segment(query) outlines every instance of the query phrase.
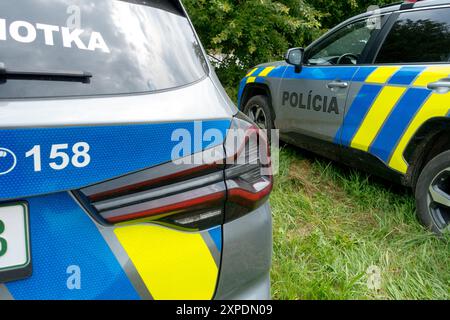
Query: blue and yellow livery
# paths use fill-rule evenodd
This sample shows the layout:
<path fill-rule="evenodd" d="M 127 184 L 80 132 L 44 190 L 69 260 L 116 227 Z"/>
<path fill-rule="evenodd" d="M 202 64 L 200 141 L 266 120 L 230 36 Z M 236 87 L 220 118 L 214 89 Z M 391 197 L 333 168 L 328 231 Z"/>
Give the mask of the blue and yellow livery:
<path fill-rule="evenodd" d="M 387 177 L 416 189 L 422 172 L 432 160 L 450 148 L 450 3 L 446 1 L 424 1 L 392 5 L 354 17 L 336 27 L 305 49 L 297 48 L 289 50 L 285 62 L 268 63 L 251 69 L 240 84 L 239 97 L 239 107 L 259 124 L 265 127 L 278 129 L 283 140 L 324 155 Z M 447 210 L 450 206 L 450 201 L 439 199 L 439 203 L 443 202 L 444 209 L 432 219 L 424 212 L 420 213 L 424 222 L 435 230 L 446 229 L 450 220 Z"/>

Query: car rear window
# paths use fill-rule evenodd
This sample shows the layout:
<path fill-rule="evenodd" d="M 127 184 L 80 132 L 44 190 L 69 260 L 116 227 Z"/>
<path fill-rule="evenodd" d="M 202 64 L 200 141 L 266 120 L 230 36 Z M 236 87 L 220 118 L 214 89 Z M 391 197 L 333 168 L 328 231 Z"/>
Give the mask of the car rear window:
<path fill-rule="evenodd" d="M 436 63 L 441 62 L 445 63 L 450 62 L 450 8 L 440 8 L 442 9 L 425 10 L 402 13 L 390 32 L 379 53 L 376 60 L 377 63 Z"/>
<path fill-rule="evenodd" d="M 200 46 L 187 19 L 176 1 L 140 0 L 127 1 L 117 0 L 16 0 L 0 2 L 0 98 L 60 97 L 127 94 L 151 92 L 179 87 L 199 80 L 205 76 L 207 65 Z M 92 74 L 90 81 L 63 81 L 52 78 L 17 78 L 5 76 L 5 73 L 23 72 L 82 74 Z"/>

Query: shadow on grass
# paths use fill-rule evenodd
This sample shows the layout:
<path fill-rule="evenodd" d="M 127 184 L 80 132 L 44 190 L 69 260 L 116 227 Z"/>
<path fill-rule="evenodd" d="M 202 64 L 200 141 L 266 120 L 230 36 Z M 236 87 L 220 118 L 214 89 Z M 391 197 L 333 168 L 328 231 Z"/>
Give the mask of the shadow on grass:
<path fill-rule="evenodd" d="M 325 157 L 316 154 L 307 150 L 286 143 L 280 142 L 280 148 L 297 157 L 307 160 L 312 163 L 320 163 L 324 165 L 332 165 L 335 172 L 345 179 L 350 179 L 355 173 L 373 185 L 381 187 L 394 194 L 393 195 L 414 197 L 414 195 L 411 188 L 396 183 L 371 174 L 363 170 L 353 168 L 339 162 L 333 161 Z"/>

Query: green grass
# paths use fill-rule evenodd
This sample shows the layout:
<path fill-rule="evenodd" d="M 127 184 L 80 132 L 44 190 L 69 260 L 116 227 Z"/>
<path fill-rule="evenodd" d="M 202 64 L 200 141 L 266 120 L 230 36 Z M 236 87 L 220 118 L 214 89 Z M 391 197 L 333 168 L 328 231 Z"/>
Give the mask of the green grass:
<path fill-rule="evenodd" d="M 274 250 L 272 274 L 272 294 L 274 299 L 450 299 L 450 237 L 437 238 L 422 227 L 416 219 L 413 195 L 409 190 L 370 178 L 364 173 L 339 166 L 326 160 L 309 155 L 296 148 L 288 146 L 281 149 L 280 156 L 280 172 L 276 179 L 274 191 L 271 197 L 271 203 L 274 219 Z M 381 268 L 381 290 L 368 289 L 366 270 L 373 265 Z"/>

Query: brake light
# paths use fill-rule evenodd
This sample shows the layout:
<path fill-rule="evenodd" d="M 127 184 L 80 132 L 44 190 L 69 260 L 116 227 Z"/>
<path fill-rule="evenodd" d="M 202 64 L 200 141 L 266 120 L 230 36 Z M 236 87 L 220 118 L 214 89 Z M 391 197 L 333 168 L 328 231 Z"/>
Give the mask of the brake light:
<path fill-rule="evenodd" d="M 185 229 L 206 229 L 237 218 L 254 210 L 267 200 L 272 188 L 272 181 L 267 140 L 261 131 L 247 119 L 235 118 L 226 138 L 225 144 L 185 158 L 82 189 L 74 193 L 87 209 L 106 223 L 113 224 L 137 220 L 152 221 Z"/>
<path fill-rule="evenodd" d="M 233 125 L 235 129 L 230 131 L 225 144 L 225 150 L 227 155 L 232 155 L 227 157 L 225 172 L 225 176 L 227 189 L 227 197 L 225 222 L 233 220 L 253 211 L 267 200 L 272 190 L 273 182 L 269 145 L 267 139 L 267 135 L 249 120 L 243 117 L 235 118 Z"/>

